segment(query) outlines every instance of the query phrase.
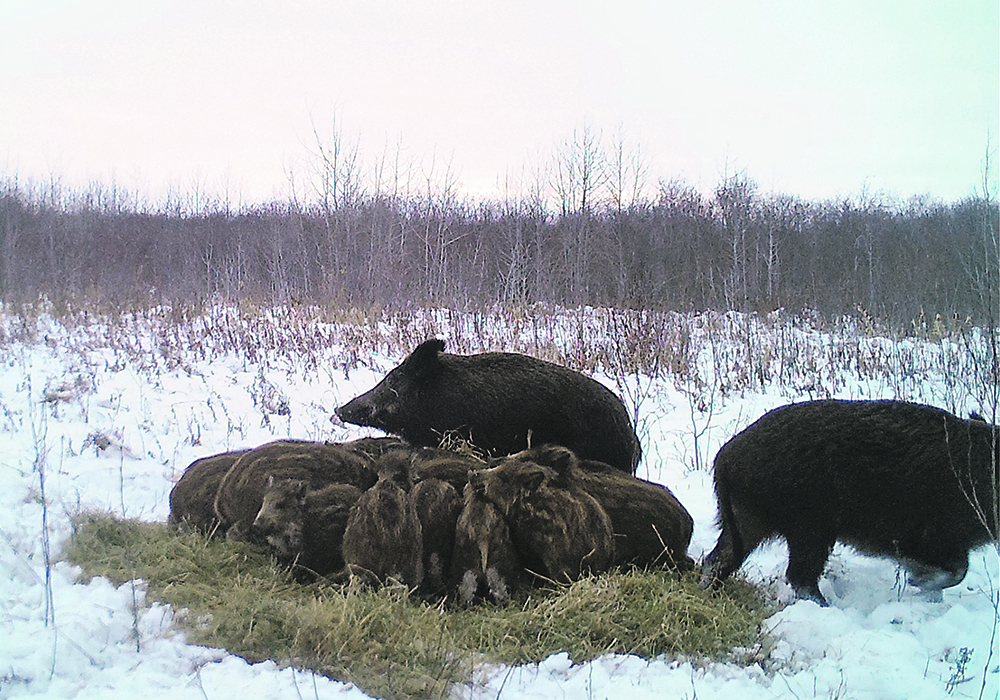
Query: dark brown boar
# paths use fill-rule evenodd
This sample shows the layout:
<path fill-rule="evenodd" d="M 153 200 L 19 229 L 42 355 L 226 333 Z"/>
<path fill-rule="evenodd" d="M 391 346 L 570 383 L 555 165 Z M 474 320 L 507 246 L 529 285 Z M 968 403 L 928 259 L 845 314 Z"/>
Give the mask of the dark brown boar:
<path fill-rule="evenodd" d="M 458 602 L 465 606 L 470 606 L 479 599 L 486 599 L 498 604 L 505 604 L 525 580 L 524 569 L 515 549 L 507 523 L 497 507 L 477 494 L 471 484 L 466 484 L 463 491 L 464 503 L 456 525 L 455 540 L 450 580 Z"/>
<path fill-rule="evenodd" d="M 318 489 L 334 483 L 345 483 L 364 491 L 376 482 L 377 476 L 372 466 L 373 460 L 339 444 L 288 440 L 283 440 L 266 444 L 246 452 L 235 461 L 220 483 L 215 502 L 216 515 L 228 537 L 236 539 L 252 539 L 251 525 L 261 509 L 264 493 L 272 476 L 276 480 L 301 480 L 307 482 L 310 489 Z"/>
<path fill-rule="evenodd" d="M 437 446 L 446 434 L 453 434 L 493 456 L 505 456 L 536 444 L 555 443 L 573 449 L 581 458 L 597 460 L 633 474 L 641 456 L 640 445 L 623 402 L 611 390 L 595 380 L 570 369 L 521 354 L 496 352 L 466 356 L 444 353 L 445 341 L 434 339 L 421 344 L 369 392 L 361 395 L 335 410 L 341 421 L 379 428 L 418 445 Z"/>
<path fill-rule="evenodd" d="M 704 561 L 701 585 L 705 588 L 733 573 L 761 542 L 778 536 L 787 541 L 789 558 L 786 576 L 798 596 L 827 605 L 818 583 L 834 543 L 843 542 L 866 554 L 896 558 L 909 572 L 909 581 L 939 599 L 941 589 L 959 583 L 967 573 L 969 550 L 997 539 L 997 428 L 980 420 L 966 420 L 934 407 L 901 401 L 855 401 L 821 400 L 787 405 L 770 411 L 726 443 L 715 457 L 714 474 L 721 532 L 717 545 Z"/>
<path fill-rule="evenodd" d="M 428 479 L 436 479 L 444 481 L 452 485 L 458 494 L 462 492 L 468 480 L 469 470 L 482 468 L 487 465 L 483 460 L 463 454 L 435 448 L 422 448 L 416 451 L 413 461 L 413 477 L 416 482 Z"/>
<path fill-rule="evenodd" d="M 409 496 L 412 481 L 410 473 L 411 453 L 403 451 L 386 453 L 377 463 L 378 477 L 376 484 L 363 493 L 351 510 L 343 538 L 343 554 L 348 570 L 353 574 L 374 585 L 387 582 L 392 579 L 416 588 L 422 583 L 423 569 L 421 525 L 415 504 Z"/>
<path fill-rule="evenodd" d="M 668 488 L 621 472 L 605 464 L 591 460 L 580 461 L 569 449 L 557 446 L 545 446 L 527 450 L 511 456 L 511 460 L 548 466 L 573 475 L 573 479 L 588 493 L 595 498 L 609 516 L 614 536 L 615 566 L 669 567 L 684 571 L 692 570 L 694 562 L 686 553 L 693 531 L 693 518 Z"/>
<path fill-rule="evenodd" d="M 547 466 L 513 457 L 494 460 L 490 468 L 470 472 L 469 481 L 477 494 L 497 507 L 509 526 L 516 549 L 525 566 L 534 573 L 558 582 L 574 581 L 584 574 L 601 572 L 611 567 L 614 561 L 614 545 L 611 521 L 599 502 L 584 490 L 573 470 L 564 461 Z"/>
<path fill-rule="evenodd" d="M 219 485 L 225 475 L 235 462 L 246 451 L 233 451 L 197 459 L 189 465 L 171 490 L 169 498 L 170 506 L 170 521 L 174 523 L 187 522 L 205 534 L 213 537 L 219 528 L 220 522 L 216 514 L 214 504 Z"/>
<path fill-rule="evenodd" d="M 291 569 L 297 579 L 305 581 L 342 572 L 345 566 L 342 552 L 343 538 L 350 510 L 361 497 L 361 490 L 349 484 L 333 484 L 313 490 L 306 481 L 290 479 L 275 480 L 272 476 L 263 496 L 261 508 L 251 526 L 255 539 L 266 541 L 280 562 Z"/>
<path fill-rule="evenodd" d="M 430 595 L 443 595 L 446 591 L 455 542 L 456 523 L 462 508 L 462 501 L 453 485 L 439 479 L 432 478 L 420 481 L 413 486 L 410 492 L 410 498 L 416 509 L 421 529 L 423 561 L 423 589 Z"/>

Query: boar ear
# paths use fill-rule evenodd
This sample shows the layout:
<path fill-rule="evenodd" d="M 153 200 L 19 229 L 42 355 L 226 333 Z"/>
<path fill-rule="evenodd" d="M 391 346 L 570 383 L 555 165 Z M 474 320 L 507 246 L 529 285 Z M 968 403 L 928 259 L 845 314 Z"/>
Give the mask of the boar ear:
<path fill-rule="evenodd" d="M 545 482 L 547 478 L 551 476 L 551 470 L 541 466 L 527 472 L 523 477 L 521 481 L 523 491 L 529 493 L 538 489 Z"/>
<path fill-rule="evenodd" d="M 539 463 L 550 467 L 561 475 L 578 465 L 578 459 L 572 451 L 565 447 L 554 445 L 547 445 L 538 449 L 535 461 Z"/>
<path fill-rule="evenodd" d="M 435 368 L 438 364 L 439 358 L 439 354 L 444 351 L 445 343 L 442 339 L 431 339 L 425 341 L 419 345 L 413 351 L 404 363 L 408 370 L 414 376 L 419 376 Z"/>

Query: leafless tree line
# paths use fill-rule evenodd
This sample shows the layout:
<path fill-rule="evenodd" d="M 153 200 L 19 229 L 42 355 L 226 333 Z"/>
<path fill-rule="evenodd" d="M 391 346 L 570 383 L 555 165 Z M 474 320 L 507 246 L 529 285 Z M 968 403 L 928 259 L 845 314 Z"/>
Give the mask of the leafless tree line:
<path fill-rule="evenodd" d="M 69 193 L 58 181 L 26 183 L 10 176 L 0 181 L 0 300 L 13 303 L 36 300 L 40 295 L 86 303 L 138 304 L 216 300 L 391 307 L 435 304 L 467 309 L 538 302 L 674 309 L 809 310 L 828 316 L 863 312 L 904 326 L 922 315 L 955 315 L 985 322 L 984 295 L 995 301 L 1000 261 L 997 251 L 998 206 L 984 182 L 984 194 L 955 203 L 895 202 L 870 196 L 817 203 L 761 191 L 745 172 L 725 175 L 708 195 L 678 180 L 651 185 L 642 151 L 620 135 L 608 140 L 589 127 L 575 132 L 529 183 L 494 201 L 476 201 L 460 196 L 451 168 L 439 163 L 421 171 L 384 155 L 363 176 L 358 145 L 318 136 L 302 173 L 290 174 L 291 193 L 286 201 L 238 207 L 199 195 L 152 205 L 131 194 L 98 185 Z"/>

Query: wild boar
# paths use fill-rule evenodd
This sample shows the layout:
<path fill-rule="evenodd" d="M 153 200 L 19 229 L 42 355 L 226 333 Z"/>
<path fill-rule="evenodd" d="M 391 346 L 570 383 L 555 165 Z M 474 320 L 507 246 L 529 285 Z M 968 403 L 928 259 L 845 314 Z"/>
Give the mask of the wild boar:
<path fill-rule="evenodd" d="M 361 498 L 361 490 L 349 484 L 333 484 L 317 489 L 310 488 L 308 481 L 291 479 L 276 480 L 272 476 L 263 495 L 261 508 L 252 525 L 255 539 L 266 541 L 282 564 L 289 567 L 298 580 L 308 580 L 340 573 L 345 566 L 342 550 L 344 533 L 350 510 Z"/>
<path fill-rule="evenodd" d="M 415 503 L 409 496 L 412 480 L 410 473 L 411 454 L 404 451 L 386 453 L 377 463 L 378 479 L 376 484 L 363 493 L 351 510 L 343 537 L 343 554 L 348 570 L 374 586 L 393 579 L 414 588 L 421 585 L 423 574 L 422 535 L 420 522 Z"/>
<path fill-rule="evenodd" d="M 477 599 L 487 599 L 497 604 L 505 604 L 525 580 L 525 572 L 515 549 L 507 523 L 496 506 L 479 495 L 471 484 L 466 484 L 463 491 L 464 503 L 456 525 L 454 550 L 451 572 L 451 583 L 459 603 L 470 607 Z"/>
<path fill-rule="evenodd" d="M 363 491 L 375 483 L 377 476 L 372 466 L 373 460 L 339 444 L 286 440 L 266 444 L 248 451 L 239 457 L 232 465 L 221 481 L 215 499 L 215 512 L 227 537 L 237 539 L 252 539 L 251 525 L 261 509 L 264 493 L 272 476 L 276 480 L 290 479 L 306 481 L 312 490 L 336 483 L 347 483 Z"/>
<path fill-rule="evenodd" d="M 170 521 L 174 523 L 186 522 L 195 527 L 206 535 L 214 536 L 219 529 L 220 521 L 216 514 L 214 505 L 218 488 L 224 476 L 236 461 L 246 451 L 234 451 L 204 457 L 196 460 L 189 465 L 171 490 L 169 497 L 170 507 Z"/>
<path fill-rule="evenodd" d="M 418 482 L 412 487 L 409 496 L 415 506 L 421 529 L 423 564 L 423 588 L 429 595 L 443 595 L 446 591 L 455 542 L 456 525 L 462 506 L 462 501 L 453 485 L 440 479 L 430 478 Z"/>
<path fill-rule="evenodd" d="M 469 483 L 478 495 L 496 506 L 508 524 L 516 550 L 527 568 L 534 573 L 558 582 L 572 581 L 587 573 L 596 573 L 609 569 L 614 563 L 614 545 L 611 521 L 599 502 L 581 487 L 571 470 L 563 468 L 565 464 L 543 465 L 510 457 L 490 462 L 496 466 L 470 472 Z"/>
<path fill-rule="evenodd" d="M 578 485 L 595 498 L 609 516 L 614 537 L 615 566 L 658 567 L 669 567 L 684 571 L 692 570 L 694 562 L 686 553 L 693 531 L 693 521 L 689 513 L 668 488 L 616 470 L 605 464 L 591 460 L 580 460 L 568 449 L 558 446 L 544 446 L 530 449 L 511 456 L 508 460 L 551 467 L 564 474 L 569 474 Z"/>
<path fill-rule="evenodd" d="M 997 539 L 997 428 L 980 420 L 966 420 L 934 407 L 902 401 L 859 401 L 819 400 L 786 405 L 769 412 L 724 444 L 714 460 L 714 477 L 721 531 L 717 545 L 704 561 L 701 585 L 705 588 L 733 573 L 760 543 L 778 536 L 788 543 L 789 558 L 786 576 L 798 596 L 827 605 L 818 583 L 835 542 L 843 542 L 863 553 L 894 558 L 909 571 L 909 582 L 939 598 L 941 589 L 958 584 L 967 573 L 969 550 Z"/>
<path fill-rule="evenodd" d="M 632 474 L 641 457 L 640 443 L 622 400 L 600 382 L 562 366 L 520 354 L 493 352 L 467 356 L 444 353 L 445 341 L 433 338 L 422 343 L 375 387 L 335 410 L 342 421 L 378 428 L 418 445 L 437 446 L 445 435 L 453 434 L 494 456 L 504 456 L 535 445 L 550 443 L 566 446 L 583 458 L 600 461 Z"/>

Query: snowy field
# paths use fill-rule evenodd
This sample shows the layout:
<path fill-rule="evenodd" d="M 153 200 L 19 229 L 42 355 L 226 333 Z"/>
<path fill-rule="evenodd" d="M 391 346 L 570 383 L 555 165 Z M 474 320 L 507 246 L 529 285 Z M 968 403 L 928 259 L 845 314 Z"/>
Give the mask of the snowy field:
<path fill-rule="evenodd" d="M 114 588 L 104 579 L 77 584 L 78 570 L 58 560 L 74 513 L 90 508 L 157 522 L 168 518 L 168 493 L 186 466 L 198 457 L 285 437 L 347 440 L 370 432 L 329 421 L 334 407 L 368 388 L 402 358 L 398 347 L 360 355 L 346 344 L 282 350 L 257 327 L 262 350 L 252 355 L 223 350 L 210 339 L 222 331 L 204 328 L 204 343 L 135 321 L 126 331 L 92 322 L 63 326 L 43 314 L 28 321 L 0 314 L 0 698 L 288 698 L 367 698 L 355 687 L 269 663 L 251 664 L 222 650 L 189 645 L 172 623 L 172 610 L 143 600 L 143 585 Z M 787 606 L 766 621 L 774 643 L 764 668 L 611 655 L 579 666 L 560 653 L 537 665 L 485 668 L 456 693 L 460 698 L 756 699 L 855 698 L 915 700 L 923 698 L 996 698 L 998 694 L 997 602 L 1000 579 L 996 547 L 974 550 L 968 576 L 935 604 L 908 586 L 893 562 L 863 557 L 838 546 L 820 586 L 832 607 L 793 601 L 783 578 L 786 552 L 780 543 L 754 553 L 742 571 Z M 715 544 L 715 503 L 707 464 L 723 441 L 771 408 L 797 398 L 907 398 L 962 412 L 982 409 L 963 378 L 950 377 L 942 343 L 874 339 L 854 343 L 921 366 L 902 378 L 865 376 L 858 368 L 814 367 L 815 382 L 802 382 L 803 372 L 772 369 L 765 380 L 734 391 L 725 377 L 694 379 L 596 376 L 636 405 L 645 455 L 638 475 L 670 486 L 696 520 L 690 554 L 698 559 Z M 829 347 L 833 341 L 820 331 L 792 330 L 798 347 Z M 441 335 L 460 334 L 442 323 Z M 710 365 L 721 352 L 698 359 Z"/>

